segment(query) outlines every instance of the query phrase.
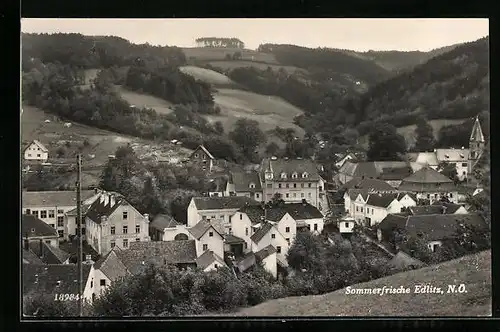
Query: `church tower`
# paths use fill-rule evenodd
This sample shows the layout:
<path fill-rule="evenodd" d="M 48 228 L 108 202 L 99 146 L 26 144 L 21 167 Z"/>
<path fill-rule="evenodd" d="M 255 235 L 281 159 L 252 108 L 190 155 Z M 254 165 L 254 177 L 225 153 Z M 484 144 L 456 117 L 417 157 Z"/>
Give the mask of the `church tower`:
<path fill-rule="evenodd" d="M 469 142 L 469 152 L 468 169 L 468 173 L 471 174 L 473 168 L 482 155 L 483 150 L 485 146 L 485 139 L 481 127 L 478 116 L 476 117 L 472 130 Z"/>

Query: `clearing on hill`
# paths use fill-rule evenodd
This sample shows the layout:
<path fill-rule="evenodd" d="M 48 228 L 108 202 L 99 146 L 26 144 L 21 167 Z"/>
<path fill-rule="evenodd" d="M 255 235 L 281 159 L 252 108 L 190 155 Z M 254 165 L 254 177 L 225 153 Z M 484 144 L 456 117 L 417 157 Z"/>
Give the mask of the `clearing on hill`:
<path fill-rule="evenodd" d="M 269 53 L 265 53 L 257 52 L 253 50 L 243 49 L 200 47 L 195 48 L 182 48 L 183 51 L 187 58 L 189 62 L 196 61 L 205 61 L 205 62 L 217 60 L 225 60 L 227 54 L 232 55 L 237 52 L 241 52 L 241 60 L 255 61 L 269 63 L 274 64 L 278 64 L 273 54 Z"/>
<path fill-rule="evenodd" d="M 462 123 L 468 119 L 436 119 L 428 121 L 433 129 L 434 136 L 437 141 L 440 129 L 445 126 L 452 125 L 458 125 Z M 415 144 L 416 138 L 415 134 L 416 124 L 397 128 L 397 132 L 402 135 L 405 139 L 408 146 L 412 146 Z M 369 135 L 365 135 L 360 138 L 360 143 L 367 148 L 369 143 L 368 136 Z"/>
<path fill-rule="evenodd" d="M 205 116 L 210 122 L 218 121 L 222 122 L 226 131 L 231 131 L 235 122 L 240 118 L 246 118 L 258 121 L 262 130 L 267 131 L 273 129 L 277 126 L 295 129 L 298 135 L 303 136 L 304 130 L 293 123 L 293 119 L 297 116 L 303 114 L 301 110 L 278 97 L 261 95 L 255 93 L 233 89 L 219 89 L 214 95 L 214 101 L 221 109 L 220 115 L 216 116 Z"/>
<path fill-rule="evenodd" d="M 122 97 L 122 98 L 132 105 L 136 106 L 138 108 L 150 108 L 155 109 L 157 113 L 162 114 L 168 114 L 173 112 L 173 104 L 163 99 L 147 94 L 140 93 L 128 90 L 122 86 L 115 86 Z"/>
<path fill-rule="evenodd" d="M 212 70 L 198 67 L 194 66 L 184 66 L 179 68 L 182 72 L 204 82 L 215 85 L 236 85 L 233 81 L 226 76 L 222 74 Z"/>
<path fill-rule="evenodd" d="M 246 308 L 230 316 L 450 316 L 469 317 L 492 316 L 491 250 L 420 269 L 401 273 L 364 283 L 351 286 L 351 289 L 362 289 L 387 287 L 391 286 L 396 288 L 400 286 L 411 288 L 410 294 L 361 295 L 355 294 L 346 294 L 346 289 L 339 290 L 332 293 L 316 296 L 294 297 L 274 300 L 263 303 L 254 307 Z M 416 294 L 414 290 L 416 285 L 429 285 L 441 288 L 445 294 Z M 456 285 L 457 289 L 460 284 L 464 284 L 466 292 L 447 293 L 448 285 Z"/>

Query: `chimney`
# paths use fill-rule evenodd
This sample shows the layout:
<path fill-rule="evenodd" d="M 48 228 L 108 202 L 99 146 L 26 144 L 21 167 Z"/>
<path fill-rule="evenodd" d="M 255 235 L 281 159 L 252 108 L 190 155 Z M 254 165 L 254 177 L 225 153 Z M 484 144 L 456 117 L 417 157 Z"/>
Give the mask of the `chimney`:
<path fill-rule="evenodd" d="M 43 242 L 41 238 L 39 241 L 39 251 L 38 255 L 41 259 L 43 256 Z"/>
<path fill-rule="evenodd" d="M 302 199 L 302 203 L 304 207 L 305 205 L 306 207 L 307 203 L 306 199 Z"/>
<path fill-rule="evenodd" d="M 443 212 L 441 213 L 446 214 L 447 208 L 447 206 L 443 205 L 442 208 L 442 209 Z"/>
<path fill-rule="evenodd" d="M 96 194 L 100 193 L 99 192 L 98 188 L 94 188 L 94 193 Z"/>
<path fill-rule="evenodd" d="M 204 214 L 202 217 L 203 222 L 204 221 L 208 220 L 207 219 L 207 218 Z"/>
<path fill-rule="evenodd" d="M 110 194 L 109 198 L 110 202 L 110 207 L 113 207 L 116 203 L 116 199 L 114 194 Z"/>
<path fill-rule="evenodd" d="M 104 197 L 104 204 L 105 206 L 108 205 L 109 200 L 110 196 L 109 194 L 107 195 L 103 195 Z"/>
<path fill-rule="evenodd" d="M 105 196 L 104 198 L 105 195 L 101 193 L 100 197 L 99 195 L 99 200 L 100 204 L 104 203 Z"/>
<path fill-rule="evenodd" d="M 86 257 L 86 262 L 90 262 L 92 260 L 92 256 L 88 254 L 84 257 Z"/>
<path fill-rule="evenodd" d="M 148 221 L 149 223 L 149 214 L 143 214 L 143 216 L 147 223 Z"/>

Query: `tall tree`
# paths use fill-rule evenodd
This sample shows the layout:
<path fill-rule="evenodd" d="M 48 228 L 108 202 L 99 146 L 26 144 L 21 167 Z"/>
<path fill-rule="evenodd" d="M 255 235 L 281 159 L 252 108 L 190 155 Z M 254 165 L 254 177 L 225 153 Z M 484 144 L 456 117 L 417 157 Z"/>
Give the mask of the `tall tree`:
<path fill-rule="evenodd" d="M 392 161 L 401 160 L 406 151 L 406 143 L 404 137 L 397 133 L 396 127 L 390 124 L 384 123 L 376 125 L 369 136 L 369 148 L 367 154 L 368 161 Z"/>
<path fill-rule="evenodd" d="M 230 136 L 234 141 L 241 149 L 243 153 L 247 158 L 252 159 L 254 158 L 255 149 L 262 143 L 265 143 L 266 139 L 265 135 L 259 127 L 259 125 L 257 121 L 244 118 L 239 120 L 235 123 L 235 127 L 233 131 L 229 133 Z"/>
<path fill-rule="evenodd" d="M 422 116 L 417 119 L 416 127 L 415 132 L 416 137 L 415 150 L 424 152 L 425 151 L 433 151 L 436 144 L 435 137 L 434 139 L 433 129 L 428 122 L 427 118 Z"/>

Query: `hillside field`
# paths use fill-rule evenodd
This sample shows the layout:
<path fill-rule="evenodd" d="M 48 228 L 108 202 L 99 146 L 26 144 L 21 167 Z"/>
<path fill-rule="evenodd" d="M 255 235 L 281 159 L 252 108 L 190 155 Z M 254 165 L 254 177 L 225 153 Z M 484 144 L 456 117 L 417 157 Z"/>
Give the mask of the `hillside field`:
<path fill-rule="evenodd" d="M 168 114 L 173 112 L 173 104 L 163 99 L 147 94 L 140 93 L 133 91 L 127 89 L 122 86 L 115 86 L 122 97 L 122 98 L 132 105 L 134 105 L 139 108 L 150 108 L 155 109 L 157 113 L 162 114 Z"/>
<path fill-rule="evenodd" d="M 199 47 L 195 47 L 193 48 L 182 48 L 182 49 L 188 60 L 188 62 L 197 61 L 203 61 L 205 62 L 221 60 L 225 60 L 226 53 L 232 55 L 236 52 L 241 52 L 241 60 L 254 61 L 263 62 L 272 64 L 276 64 L 277 62 L 273 54 L 267 53 L 263 53 L 252 50 L 244 49 L 219 48 Z"/>
<path fill-rule="evenodd" d="M 445 126 L 452 125 L 457 125 L 462 123 L 468 119 L 435 119 L 433 120 L 429 120 L 429 123 L 433 129 L 433 133 L 437 141 L 440 129 Z M 410 125 L 406 126 L 397 128 L 398 133 L 404 136 L 408 146 L 413 146 L 416 140 L 415 133 L 416 125 Z M 368 135 L 365 135 L 360 138 L 360 143 L 367 148 L 368 146 Z"/>
<path fill-rule="evenodd" d="M 243 309 L 235 314 L 229 314 L 225 316 L 404 316 L 411 316 L 416 317 L 431 316 L 483 317 L 492 315 L 491 250 L 416 270 L 401 273 L 364 283 L 350 286 L 354 289 L 378 288 L 391 286 L 397 288 L 401 286 L 412 289 L 409 294 L 362 295 L 354 294 L 346 294 L 346 288 L 331 293 L 315 296 L 294 297 L 272 300 L 253 307 Z M 444 294 L 418 294 L 414 292 L 415 285 L 428 285 L 439 287 L 444 290 Z M 448 285 L 458 285 L 464 283 L 466 292 L 460 293 L 447 293 Z"/>
<path fill-rule="evenodd" d="M 307 74 L 307 70 L 300 68 L 292 66 L 286 66 L 274 64 L 262 63 L 261 62 L 230 60 L 232 61 L 214 61 L 208 62 L 211 66 L 225 70 L 231 70 L 236 68 L 247 67 L 252 67 L 257 68 L 261 70 L 267 70 L 268 67 L 275 71 L 282 69 L 286 71 L 287 73 L 292 74 L 303 74 L 303 75 Z"/>
<path fill-rule="evenodd" d="M 301 137 L 304 133 L 303 129 L 292 123 L 293 119 L 304 112 L 280 98 L 275 96 L 266 96 L 244 91 L 233 89 L 219 89 L 214 95 L 214 101 L 221 109 L 221 114 L 217 116 L 206 116 L 207 119 L 212 122 L 218 121 L 222 122 L 226 131 L 233 130 L 233 124 L 240 118 L 246 118 L 258 121 L 262 130 L 267 131 L 278 126 L 286 128 L 294 128 Z"/>
<path fill-rule="evenodd" d="M 194 66 L 184 66 L 179 68 L 182 72 L 191 76 L 198 80 L 211 84 L 216 85 L 235 85 L 235 83 L 229 78 L 227 76 L 212 70 L 207 69 Z"/>

